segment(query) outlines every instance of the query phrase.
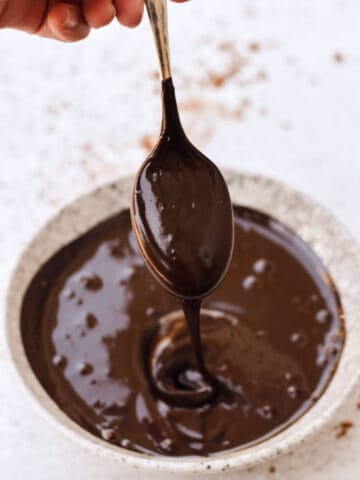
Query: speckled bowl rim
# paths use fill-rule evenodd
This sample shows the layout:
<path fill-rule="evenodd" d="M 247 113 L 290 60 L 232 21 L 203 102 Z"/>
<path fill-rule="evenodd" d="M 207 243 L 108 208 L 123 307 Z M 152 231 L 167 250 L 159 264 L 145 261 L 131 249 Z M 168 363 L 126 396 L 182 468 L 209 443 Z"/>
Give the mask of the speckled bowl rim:
<path fill-rule="evenodd" d="M 336 283 L 344 309 L 347 337 L 338 367 L 330 384 L 317 403 L 296 422 L 276 435 L 256 445 L 207 458 L 199 457 L 177 458 L 140 454 L 109 444 L 84 430 L 69 418 L 46 393 L 34 374 L 26 357 L 21 337 L 20 324 L 20 313 L 23 295 L 33 275 L 42 263 L 61 247 L 102 220 L 122 209 L 129 207 L 133 176 L 124 177 L 82 196 L 64 208 L 43 227 L 26 248 L 20 258 L 10 281 L 6 304 L 5 332 L 8 358 L 15 374 L 26 395 L 51 424 L 96 455 L 149 472 L 165 472 L 169 474 L 208 474 L 247 468 L 268 460 L 292 450 L 322 428 L 351 393 L 359 380 L 360 348 L 360 248 L 345 228 L 324 208 L 306 196 L 282 183 L 266 177 L 232 170 L 225 170 L 224 174 L 234 203 L 256 208 L 273 216 L 297 232 L 313 249 L 321 259 Z"/>

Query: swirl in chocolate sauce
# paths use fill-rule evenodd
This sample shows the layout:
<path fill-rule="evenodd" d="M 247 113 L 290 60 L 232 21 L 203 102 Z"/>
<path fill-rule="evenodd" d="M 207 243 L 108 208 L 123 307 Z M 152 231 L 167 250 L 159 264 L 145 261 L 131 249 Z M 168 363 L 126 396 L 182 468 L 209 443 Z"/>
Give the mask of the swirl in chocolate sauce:
<path fill-rule="evenodd" d="M 27 291 L 22 308 L 22 335 L 29 362 L 42 385 L 62 410 L 85 429 L 112 443 L 135 451 L 176 456 L 209 455 L 258 442 L 284 428 L 309 409 L 326 387 L 337 364 L 344 340 L 344 329 L 340 302 L 330 277 L 313 252 L 292 232 L 268 216 L 247 208 L 235 207 L 235 242 L 232 260 L 223 282 L 203 303 L 201 333 L 205 361 L 209 371 L 225 388 L 219 388 L 211 398 L 199 395 L 207 383 L 199 374 L 186 324 L 177 300 L 162 289 L 149 273 L 138 251 L 127 211 L 107 220 L 56 253 L 37 273 Z M 185 405 L 195 392 L 199 401 Z M 181 397 L 179 402 L 173 400 L 176 395 Z"/>

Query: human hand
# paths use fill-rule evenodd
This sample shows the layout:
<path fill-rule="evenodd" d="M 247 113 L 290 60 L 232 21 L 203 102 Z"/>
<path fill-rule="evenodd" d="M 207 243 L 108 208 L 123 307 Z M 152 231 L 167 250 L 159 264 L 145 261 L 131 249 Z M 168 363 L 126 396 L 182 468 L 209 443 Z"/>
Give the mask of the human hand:
<path fill-rule="evenodd" d="M 140 22 L 143 14 L 144 0 L 26 0 L 0 0 L 0 28 L 14 28 L 30 33 L 66 42 L 71 42 L 83 39 L 87 36 L 92 28 L 100 28 L 110 23 L 116 16 L 120 23 L 129 27 L 136 27 Z M 179 3 L 187 0 L 172 0 Z"/>

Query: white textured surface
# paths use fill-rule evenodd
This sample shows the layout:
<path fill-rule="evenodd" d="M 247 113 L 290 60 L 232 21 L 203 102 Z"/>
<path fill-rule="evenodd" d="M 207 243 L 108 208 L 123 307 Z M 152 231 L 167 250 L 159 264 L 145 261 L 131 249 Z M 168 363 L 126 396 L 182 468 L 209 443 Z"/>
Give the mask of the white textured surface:
<path fill-rule="evenodd" d="M 184 112 L 184 122 L 191 137 L 219 165 L 239 167 L 277 177 L 312 195 L 338 215 L 360 241 L 360 197 L 358 192 L 360 177 L 360 137 L 358 131 L 360 108 L 360 57 L 358 24 L 360 5 L 356 0 L 281 1 L 195 0 L 188 5 L 171 7 L 171 35 L 175 80 Z M 152 77 L 155 61 L 150 34 L 146 25 L 131 33 L 114 25 L 92 35 L 90 39 L 78 45 L 63 45 L 13 32 L 0 32 L 0 266 L 0 297 L 1 307 L 11 268 L 26 243 L 51 214 L 80 193 L 116 176 L 135 170 L 146 153 L 140 142 L 145 135 L 156 136 L 159 122 L 159 106 L 156 81 Z M 46 425 L 21 396 L 3 363 L 3 341 L 0 337 L 0 458 L 1 478 L 12 480 L 23 479 L 106 478 L 110 480 L 119 478 L 116 467 L 80 451 Z M 358 480 L 360 468 L 360 410 L 356 408 L 360 395 L 359 388 L 352 400 L 342 408 L 334 422 L 321 434 L 292 454 L 277 460 L 275 473 L 269 473 L 269 464 L 228 478 L 267 479 Z M 238 55 L 245 58 L 241 69 L 219 89 L 207 81 L 207 71 L 220 72 L 228 67 L 226 62 L 238 61 Z M 355 423 L 344 438 L 336 439 L 336 426 L 346 419 Z M 218 47 L 225 40 L 234 43 L 229 52 Z M 249 51 L 248 44 L 255 41 L 261 46 L 258 52 Z M 344 54 L 344 62 L 334 62 L 335 51 Z M 239 104 L 243 115 L 236 113 Z"/>

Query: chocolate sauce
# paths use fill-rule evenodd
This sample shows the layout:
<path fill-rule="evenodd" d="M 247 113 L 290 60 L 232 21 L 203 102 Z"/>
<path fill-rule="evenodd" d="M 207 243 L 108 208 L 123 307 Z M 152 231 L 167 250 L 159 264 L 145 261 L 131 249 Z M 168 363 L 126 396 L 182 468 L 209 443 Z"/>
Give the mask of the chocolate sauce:
<path fill-rule="evenodd" d="M 129 212 L 125 211 L 101 224 L 59 251 L 36 274 L 25 295 L 22 311 L 22 335 L 27 356 L 38 379 L 60 408 L 85 429 L 110 442 L 136 451 L 170 455 L 208 455 L 261 441 L 292 423 L 315 402 L 327 385 L 337 364 L 344 340 L 344 329 L 340 303 L 330 277 L 312 251 L 292 232 L 272 218 L 247 208 L 235 207 L 235 240 L 232 260 L 222 284 L 204 300 L 201 316 L 201 337 L 205 362 L 210 374 L 225 388 L 217 388 L 209 396 L 209 383 L 199 374 L 188 329 L 177 299 L 163 290 L 149 273 L 139 252 L 131 228 Z"/>
<path fill-rule="evenodd" d="M 132 224 L 144 259 L 150 271 L 161 285 L 171 293 L 180 298 L 192 341 L 198 373 L 197 378 L 201 384 L 201 399 L 207 390 L 208 398 L 214 395 L 217 383 L 208 372 L 203 357 L 200 334 L 200 314 L 201 300 L 215 289 L 223 279 L 230 261 L 233 245 L 233 215 L 229 192 L 222 174 L 214 164 L 192 145 L 186 136 L 180 122 L 172 79 L 162 81 L 163 119 L 159 142 L 141 167 L 135 181 L 132 206 Z M 182 405 L 183 397 L 177 395 L 172 399 Z M 193 395 L 193 403 L 198 403 L 199 399 L 197 395 Z M 193 386 L 196 391 L 199 386 L 196 381 Z M 191 395 L 187 395 L 186 402 L 190 401 Z"/>

